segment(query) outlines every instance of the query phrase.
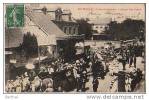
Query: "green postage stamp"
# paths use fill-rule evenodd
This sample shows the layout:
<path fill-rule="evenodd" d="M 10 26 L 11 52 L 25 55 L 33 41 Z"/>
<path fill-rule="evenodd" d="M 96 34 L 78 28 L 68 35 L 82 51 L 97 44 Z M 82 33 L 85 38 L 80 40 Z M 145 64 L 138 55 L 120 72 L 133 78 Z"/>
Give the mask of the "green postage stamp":
<path fill-rule="evenodd" d="M 23 27 L 24 25 L 24 5 L 22 4 L 18 4 L 20 5 L 7 5 L 6 8 L 6 13 L 7 27 Z"/>

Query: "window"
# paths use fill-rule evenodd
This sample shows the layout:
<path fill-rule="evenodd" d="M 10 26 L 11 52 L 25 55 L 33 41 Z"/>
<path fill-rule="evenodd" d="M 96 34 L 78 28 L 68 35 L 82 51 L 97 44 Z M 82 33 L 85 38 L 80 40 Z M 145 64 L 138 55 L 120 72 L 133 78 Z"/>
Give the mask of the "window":
<path fill-rule="evenodd" d="M 71 34 L 71 27 L 69 27 L 69 33 L 67 34 Z"/>
<path fill-rule="evenodd" d="M 64 33 L 68 34 L 67 33 L 67 27 L 64 27 Z"/>
<path fill-rule="evenodd" d="M 76 32 L 76 28 L 73 28 L 73 34 L 78 34 Z"/>

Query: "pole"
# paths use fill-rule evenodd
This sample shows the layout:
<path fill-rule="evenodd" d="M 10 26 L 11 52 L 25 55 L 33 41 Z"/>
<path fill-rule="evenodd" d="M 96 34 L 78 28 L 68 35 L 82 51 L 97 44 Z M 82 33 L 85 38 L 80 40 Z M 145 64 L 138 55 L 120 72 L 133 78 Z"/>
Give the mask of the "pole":
<path fill-rule="evenodd" d="M 38 62 L 40 68 L 40 50 L 38 45 L 38 57 L 39 59 Z"/>

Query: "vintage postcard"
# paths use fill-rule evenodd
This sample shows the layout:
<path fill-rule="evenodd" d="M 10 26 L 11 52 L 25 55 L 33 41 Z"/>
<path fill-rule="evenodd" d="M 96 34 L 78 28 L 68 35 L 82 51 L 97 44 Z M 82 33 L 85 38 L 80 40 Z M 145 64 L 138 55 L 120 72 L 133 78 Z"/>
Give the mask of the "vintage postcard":
<path fill-rule="evenodd" d="M 146 54 L 145 50 L 146 44 L 146 5 L 142 3 L 134 4 L 102 4 L 98 3 L 88 4 L 71 3 L 67 4 L 63 3 L 62 4 L 48 3 L 29 3 L 21 4 L 5 3 L 4 6 L 4 69 L 4 93 L 146 93 L 146 82 L 145 78 L 146 74 L 146 60 L 145 58 Z"/>

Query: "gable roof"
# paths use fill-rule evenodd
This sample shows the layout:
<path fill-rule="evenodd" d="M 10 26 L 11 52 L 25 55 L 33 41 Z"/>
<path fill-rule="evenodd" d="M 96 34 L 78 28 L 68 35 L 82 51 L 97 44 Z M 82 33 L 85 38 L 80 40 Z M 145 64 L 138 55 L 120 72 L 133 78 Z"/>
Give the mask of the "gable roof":
<path fill-rule="evenodd" d="M 32 8 L 30 7 L 26 7 L 26 14 L 30 19 L 32 21 L 39 27 L 40 27 L 43 32 L 48 35 L 54 34 L 59 37 L 59 36 L 63 36 L 66 34 L 60 29 L 59 28 L 56 24 L 52 22 L 48 16 L 42 13 L 38 13 L 34 12 Z"/>

